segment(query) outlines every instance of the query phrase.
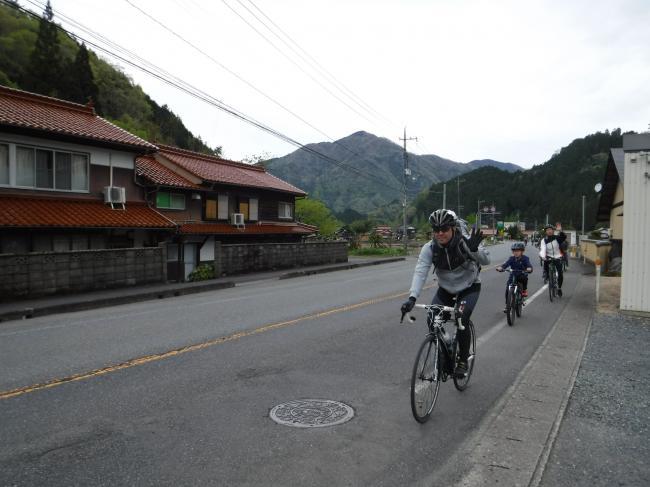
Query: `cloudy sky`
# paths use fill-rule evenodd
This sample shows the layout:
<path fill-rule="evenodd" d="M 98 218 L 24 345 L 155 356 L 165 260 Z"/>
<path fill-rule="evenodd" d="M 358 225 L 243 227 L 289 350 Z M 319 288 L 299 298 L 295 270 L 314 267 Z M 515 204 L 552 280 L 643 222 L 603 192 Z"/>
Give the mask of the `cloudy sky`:
<path fill-rule="evenodd" d="M 87 38 L 62 15 L 116 43 L 251 118 L 303 144 L 335 140 L 362 129 L 397 142 L 406 125 L 407 135 L 419 137 L 407 146 L 411 152 L 439 155 L 459 162 L 488 158 L 530 167 L 543 162 L 574 139 L 603 129 L 648 130 L 650 119 L 650 1 L 641 0 L 222 0 L 52 0 L 56 21 Z M 117 60 L 111 59 L 160 104 L 165 104 L 183 119 L 188 128 L 212 146 L 223 145 L 224 156 L 237 160 L 255 155 L 279 156 L 294 151 L 295 147 Z M 21 5 L 36 11 L 32 1 L 20 0 Z"/>

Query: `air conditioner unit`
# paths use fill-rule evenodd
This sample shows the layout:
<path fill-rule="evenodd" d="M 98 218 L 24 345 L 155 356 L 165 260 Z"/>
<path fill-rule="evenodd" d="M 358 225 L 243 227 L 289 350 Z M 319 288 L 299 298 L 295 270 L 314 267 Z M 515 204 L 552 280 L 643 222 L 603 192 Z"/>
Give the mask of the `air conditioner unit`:
<path fill-rule="evenodd" d="M 118 204 L 124 204 L 126 201 L 126 192 L 124 187 L 106 186 L 108 187 L 104 187 L 104 191 L 105 203 Z"/>
<path fill-rule="evenodd" d="M 234 213 L 232 214 L 231 215 L 231 223 L 234 225 L 241 226 L 239 225 L 244 225 L 244 214 L 240 213 Z"/>

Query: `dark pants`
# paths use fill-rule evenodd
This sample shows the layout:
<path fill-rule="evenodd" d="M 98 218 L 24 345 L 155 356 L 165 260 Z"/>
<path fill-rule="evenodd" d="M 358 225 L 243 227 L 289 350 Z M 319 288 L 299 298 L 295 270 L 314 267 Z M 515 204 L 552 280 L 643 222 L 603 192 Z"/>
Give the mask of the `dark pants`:
<path fill-rule="evenodd" d="M 471 315 L 480 295 L 481 283 L 475 283 L 471 286 L 458 294 L 458 300 L 465 303 L 461 321 L 465 329 L 458 331 L 459 354 L 462 361 L 467 361 L 469 353 L 471 337 L 468 324 L 470 320 Z M 455 306 L 454 298 L 456 296 L 439 287 L 437 293 L 433 296 L 432 304 L 439 304 L 447 306 Z"/>
<path fill-rule="evenodd" d="M 516 278 L 518 283 L 520 284 L 522 290 L 527 290 L 528 279 L 528 275 L 524 273 L 519 273 L 514 275 L 511 275 L 509 279 L 506 287 L 505 294 L 506 299 L 507 299 L 508 291 L 508 287 L 510 284 L 512 280 Z"/>
<path fill-rule="evenodd" d="M 563 283 L 563 275 L 562 264 L 561 259 L 553 259 L 544 261 L 544 274 L 548 277 L 549 267 L 549 263 L 553 263 L 557 270 L 558 276 L 558 288 L 562 289 L 561 288 Z"/>

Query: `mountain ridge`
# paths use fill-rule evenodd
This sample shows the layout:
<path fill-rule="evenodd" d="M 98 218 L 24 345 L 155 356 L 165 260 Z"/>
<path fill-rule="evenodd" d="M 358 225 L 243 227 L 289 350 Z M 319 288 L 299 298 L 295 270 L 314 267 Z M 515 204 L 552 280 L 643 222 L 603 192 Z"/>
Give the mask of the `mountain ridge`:
<path fill-rule="evenodd" d="M 308 144 L 305 151 L 300 149 L 284 156 L 264 161 L 264 166 L 273 174 L 305 190 L 310 196 L 322 200 L 332 211 L 339 212 L 349 209 L 366 214 L 401 198 L 402 174 L 404 166 L 402 147 L 386 138 L 361 130 L 335 141 Z M 411 173 L 408 186 L 409 198 L 426 189 L 433 183 L 444 181 L 486 165 L 500 168 L 511 172 L 524 169 L 514 164 L 487 159 L 476 160 L 465 163 L 458 162 L 433 154 L 420 155 L 408 153 L 409 166 Z M 327 158 L 320 157 L 312 151 L 322 154 Z"/>

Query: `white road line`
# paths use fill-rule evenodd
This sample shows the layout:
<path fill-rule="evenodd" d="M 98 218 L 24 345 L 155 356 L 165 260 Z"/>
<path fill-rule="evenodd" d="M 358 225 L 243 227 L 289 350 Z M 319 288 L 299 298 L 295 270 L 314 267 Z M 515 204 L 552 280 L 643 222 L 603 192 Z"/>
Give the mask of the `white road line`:
<path fill-rule="evenodd" d="M 502 329 L 507 325 L 507 319 L 505 318 L 479 338 L 478 337 L 477 343 L 477 347 L 487 342 Z M 526 306 L 528 306 L 540 295 L 545 292 L 548 286 L 549 285 L 545 284 L 535 293 L 527 300 Z"/>

